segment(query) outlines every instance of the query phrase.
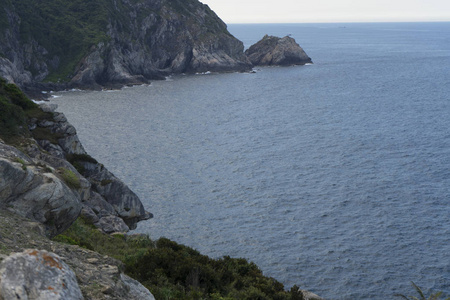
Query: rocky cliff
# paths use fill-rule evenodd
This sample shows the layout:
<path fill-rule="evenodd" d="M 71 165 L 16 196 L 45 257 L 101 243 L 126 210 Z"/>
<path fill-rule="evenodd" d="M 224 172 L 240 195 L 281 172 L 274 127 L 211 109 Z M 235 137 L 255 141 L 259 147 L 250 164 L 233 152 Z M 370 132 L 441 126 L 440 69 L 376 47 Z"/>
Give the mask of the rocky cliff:
<path fill-rule="evenodd" d="M 295 286 L 289 291 L 284 290 L 284 286 L 272 278 L 265 277 L 256 265 L 245 260 L 226 257 L 217 260 L 211 259 L 190 248 L 162 238 L 155 242 L 144 235 L 122 234 L 135 227 L 137 222 L 152 217 L 144 209 L 138 197 L 123 183 L 103 166 L 85 152 L 76 134 L 76 130 L 67 121 L 63 114 L 56 112 L 54 106 L 44 104 L 39 107 L 31 101 L 15 86 L 0 78 L 0 300 L 23 299 L 154 299 L 153 294 L 159 299 L 170 297 L 174 299 L 222 298 L 245 299 L 321 299 L 315 295 Z M 146 285 L 126 276 L 124 272 Z"/>
<path fill-rule="evenodd" d="M 103 166 L 86 153 L 77 136 L 75 128 L 69 123 L 63 114 L 54 111 L 56 107 L 44 104 L 39 108 L 29 100 L 13 84 L 8 84 L 0 77 L 0 121 L 1 125 L 0 136 L 11 140 L 15 147 L 5 144 L 0 138 L 0 208 L 13 212 L 45 225 L 48 237 L 55 236 L 69 227 L 78 216 L 82 213 L 104 232 L 126 232 L 136 227 L 137 222 L 151 218 L 151 214 L 146 212 L 140 200 L 130 189 Z"/>
<path fill-rule="evenodd" d="M 75 129 L 62 114 L 54 111 L 55 107 L 44 104 L 39 107 L 31 101 L 15 86 L 0 78 L 0 300 L 23 299 L 154 299 L 153 295 L 142 285 L 124 274 L 122 263 L 94 252 L 75 246 L 53 242 L 48 240 L 67 230 L 81 215 L 104 233 L 126 232 L 136 227 L 137 222 L 151 217 L 150 213 L 146 212 L 140 200 L 127 186 L 104 167 L 86 153 L 77 136 Z"/>
<path fill-rule="evenodd" d="M 251 69 L 251 65 L 243 52 L 243 44 L 229 33 L 226 26 L 209 7 L 195 0 L 95 0 L 55 1 L 9 0 L 0 2 L 0 76 L 22 87 L 28 87 L 33 84 L 37 89 L 56 88 L 47 82 L 57 83 L 56 87 L 83 87 L 98 88 L 102 86 L 108 86 L 143 83 L 173 73 L 215 71 L 242 71 Z"/>

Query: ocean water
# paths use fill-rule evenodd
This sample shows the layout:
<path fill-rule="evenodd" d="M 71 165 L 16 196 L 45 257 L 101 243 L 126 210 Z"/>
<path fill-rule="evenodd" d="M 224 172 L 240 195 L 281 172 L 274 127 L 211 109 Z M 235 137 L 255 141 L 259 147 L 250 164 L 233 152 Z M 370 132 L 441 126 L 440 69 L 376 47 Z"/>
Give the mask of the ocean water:
<path fill-rule="evenodd" d="M 89 92 L 81 91 L 56 93 L 53 100 L 76 128 L 86 150 L 127 183 L 141 198 L 145 206 L 155 217 L 139 224 L 137 231 L 155 238 L 163 236 L 193 247 L 212 257 L 230 256 L 247 258 L 260 266 L 266 275 L 274 277 L 289 287 L 296 284 L 329 299 L 395 299 L 394 293 L 415 294 L 409 282 L 413 281 L 427 291 L 443 291 L 450 294 L 450 23 L 381 23 L 377 24 L 303 24 L 229 25 L 230 31 L 248 47 L 267 33 L 280 36 L 290 34 L 304 48 L 315 64 L 305 66 L 256 68 L 255 74 L 241 73 L 175 76 L 148 85 L 107 92 Z"/>

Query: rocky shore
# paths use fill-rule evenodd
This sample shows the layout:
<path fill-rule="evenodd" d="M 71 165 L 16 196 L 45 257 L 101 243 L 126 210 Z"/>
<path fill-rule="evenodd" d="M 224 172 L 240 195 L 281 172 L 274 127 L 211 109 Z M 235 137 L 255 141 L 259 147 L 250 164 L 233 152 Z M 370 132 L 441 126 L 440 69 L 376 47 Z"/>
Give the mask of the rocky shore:
<path fill-rule="evenodd" d="M 74 4 L 65 0 L 59 1 L 38 2 L 29 0 L 0 3 L 0 76 L 22 88 L 26 94 L 35 99 L 42 98 L 41 91 L 72 89 L 73 88 L 90 89 L 119 88 L 123 86 L 148 83 L 152 80 L 163 79 L 170 74 L 213 72 L 246 72 L 258 65 L 289 65 L 304 64 L 312 61 L 291 37 L 278 38 L 267 36 L 244 53 L 243 43 L 230 34 L 225 23 L 207 6 L 196 0 L 183 1 L 155 0 L 137 1 L 121 1 L 121 5 L 104 0 L 93 2 L 88 5 Z M 62 13 L 66 18 L 59 18 Z"/>

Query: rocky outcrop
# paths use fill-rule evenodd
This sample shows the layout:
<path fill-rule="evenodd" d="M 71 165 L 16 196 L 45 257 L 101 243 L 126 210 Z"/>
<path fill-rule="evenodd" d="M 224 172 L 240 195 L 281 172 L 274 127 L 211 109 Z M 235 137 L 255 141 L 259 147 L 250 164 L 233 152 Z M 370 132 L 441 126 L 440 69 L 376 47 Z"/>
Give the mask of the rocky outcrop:
<path fill-rule="evenodd" d="M 173 0 L 121 1 L 100 1 L 89 4 L 92 8 L 85 11 L 86 5 L 58 2 L 38 2 L 26 0 L 19 0 L 0 4 L 0 17 L 4 18 L 0 24 L 0 75 L 9 81 L 17 84 L 29 92 L 31 86 L 38 86 L 38 89 L 45 89 L 47 84 L 39 84 L 49 76 L 53 82 L 60 85 L 51 85 L 46 88 L 65 88 L 70 87 L 99 88 L 103 86 L 113 86 L 146 83 L 152 79 L 158 79 L 172 73 L 216 71 L 243 71 L 251 69 L 251 65 L 244 53 L 243 44 L 229 33 L 225 24 L 209 7 L 196 0 L 183 1 Z M 66 22 L 61 21 L 60 14 L 65 16 Z M 77 11 L 83 12 L 77 16 Z"/>
<path fill-rule="evenodd" d="M 293 38 L 287 36 L 282 38 L 265 35 L 262 40 L 253 45 L 248 49 L 245 52 L 251 62 L 255 66 L 271 66 L 276 65 L 280 66 L 289 65 L 303 65 L 309 63 L 313 63 L 311 59 L 305 52 L 296 42 Z"/>
<path fill-rule="evenodd" d="M 75 128 L 70 124 L 62 113 L 53 112 L 56 106 L 42 105 L 44 115 L 31 119 L 28 125 L 30 132 L 34 139 L 30 139 L 22 146 L 23 152 L 0 141 L 0 208 L 9 210 L 45 225 L 48 236 L 55 236 L 68 228 L 81 213 L 106 233 L 121 232 L 126 232 L 136 227 L 137 222 L 151 218 L 152 214 L 146 211 L 137 195 L 102 165 L 86 153 L 78 138 Z"/>
<path fill-rule="evenodd" d="M 53 236 L 67 229 L 79 215 L 81 210 L 81 201 L 77 192 L 69 188 L 62 180 L 54 169 L 50 169 L 47 165 L 36 163 L 29 157 L 22 152 L 13 147 L 4 144 L 0 142 L 0 209 L 7 209 L 32 220 L 38 221 L 46 226 L 46 231 L 49 236 Z"/>
<path fill-rule="evenodd" d="M 0 299 L 17 299 L 16 294 L 22 297 L 19 299 L 81 299 L 79 290 L 85 299 L 109 299 L 154 300 L 153 295 L 143 286 L 123 273 L 123 267 L 122 263 L 110 257 L 77 246 L 58 243 L 50 240 L 44 236 L 44 228 L 42 224 L 38 223 L 0 209 L 0 271 Z M 11 291 L 16 293 L 11 295 Z"/>

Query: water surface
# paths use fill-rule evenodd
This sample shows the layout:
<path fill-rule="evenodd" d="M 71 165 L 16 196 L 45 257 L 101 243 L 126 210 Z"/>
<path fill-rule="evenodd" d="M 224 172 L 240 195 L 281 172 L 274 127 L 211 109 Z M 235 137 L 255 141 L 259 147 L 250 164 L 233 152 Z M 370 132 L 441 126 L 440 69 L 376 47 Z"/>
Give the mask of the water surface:
<path fill-rule="evenodd" d="M 77 129 L 86 150 L 127 183 L 139 195 L 147 209 L 156 215 L 153 220 L 139 223 L 138 232 L 148 233 L 154 238 L 164 236 L 197 249 L 203 253 L 215 257 L 226 255 L 248 258 L 258 264 L 266 275 L 277 278 L 288 287 L 297 284 L 328 299 L 392 299 L 394 293 L 411 294 L 410 280 L 425 288 L 450 293 L 450 72 L 450 23 L 319 24 L 232 25 L 228 28 L 249 47 L 266 33 L 282 36 L 290 33 L 312 58 L 315 65 L 280 68 L 257 68 L 255 74 L 240 73 L 178 76 L 148 85 L 112 92 L 78 92 L 62 93 L 54 101 Z"/>

